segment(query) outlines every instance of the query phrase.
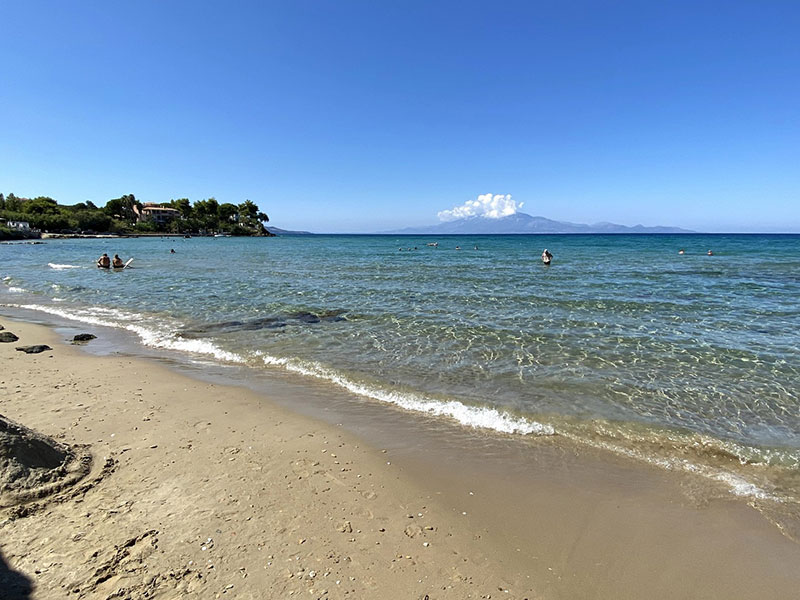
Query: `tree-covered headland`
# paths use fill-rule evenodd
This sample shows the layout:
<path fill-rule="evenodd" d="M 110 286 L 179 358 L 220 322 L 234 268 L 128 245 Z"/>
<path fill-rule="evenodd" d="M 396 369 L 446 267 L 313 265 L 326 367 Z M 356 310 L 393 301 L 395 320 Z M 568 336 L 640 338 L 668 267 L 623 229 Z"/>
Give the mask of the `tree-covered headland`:
<path fill-rule="evenodd" d="M 102 208 L 89 201 L 71 205 L 62 205 L 50 197 L 20 198 L 11 193 L 7 195 L 0 193 L 0 239 L 24 238 L 26 233 L 11 225 L 23 222 L 29 224 L 30 228 L 43 232 L 63 234 L 115 234 L 124 235 L 147 234 L 206 234 L 225 233 L 236 236 L 270 236 L 264 225 L 270 219 L 249 199 L 239 204 L 219 203 L 214 197 L 191 203 L 187 197 L 163 203 L 139 202 L 132 193 L 109 200 Z"/>

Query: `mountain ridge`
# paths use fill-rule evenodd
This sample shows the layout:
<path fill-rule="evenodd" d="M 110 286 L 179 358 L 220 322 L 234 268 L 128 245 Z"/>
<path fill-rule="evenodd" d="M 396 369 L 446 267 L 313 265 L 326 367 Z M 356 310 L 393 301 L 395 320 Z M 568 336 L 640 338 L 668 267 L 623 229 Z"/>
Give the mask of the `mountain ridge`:
<path fill-rule="evenodd" d="M 628 226 L 607 222 L 601 222 L 591 225 L 557 221 L 539 216 L 533 216 L 526 213 L 517 212 L 515 214 L 499 218 L 490 218 L 479 216 L 474 216 L 423 227 L 410 227 L 380 233 L 393 234 L 520 234 L 543 233 L 696 233 L 693 231 L 671 226 L 646 226 L 642 225 Z"/>

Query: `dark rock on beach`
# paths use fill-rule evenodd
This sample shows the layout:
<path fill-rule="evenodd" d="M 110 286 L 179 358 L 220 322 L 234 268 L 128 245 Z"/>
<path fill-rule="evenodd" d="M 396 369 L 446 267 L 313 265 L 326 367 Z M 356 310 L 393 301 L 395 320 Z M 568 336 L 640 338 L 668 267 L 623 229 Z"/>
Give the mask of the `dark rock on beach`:
<path fill-rule="evenodd" d="M 10 343 L 13 342 L 18 341 L 18 337 L 12 333 L 7 331 L 0 331 L 0 342 Z"/>
<path fill-rule="evenodd" d="M 86 333 L 82 333 L 74 336 L 73 341 L 74 342 L 87 342 L 91 340 L 96 339 L 96 336 L 92 334 Z"/>
<path fill-rule="evenodd" d="M 28 346 L 24 346 L 18 347 L 15 350 L 24 352 L 27 354 L 33 354 L 40 353 L 45 351 L 52 350 L 52 348 L 46 345 L 32 345 Z"/>

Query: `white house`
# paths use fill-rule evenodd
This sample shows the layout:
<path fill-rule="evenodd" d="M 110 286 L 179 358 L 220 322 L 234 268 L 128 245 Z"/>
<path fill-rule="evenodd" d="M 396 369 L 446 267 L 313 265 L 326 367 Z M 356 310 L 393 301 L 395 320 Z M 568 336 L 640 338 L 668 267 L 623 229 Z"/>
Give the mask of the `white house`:
<path fill-rule="evenodd" d="M 9 220 L 7 222 L 7 226 L 12 229 L 15 229 L 21 231 L 30 231 L 30 227 L 29 222 L 25 221 L 17 221 Z"/>

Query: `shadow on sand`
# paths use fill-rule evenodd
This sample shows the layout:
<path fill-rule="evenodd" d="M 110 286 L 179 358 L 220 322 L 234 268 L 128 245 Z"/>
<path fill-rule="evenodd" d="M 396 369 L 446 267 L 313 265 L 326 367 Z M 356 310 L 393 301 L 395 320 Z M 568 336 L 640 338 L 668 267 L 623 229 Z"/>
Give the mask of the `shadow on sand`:
<path fill-rule="evenodd" d="M 32 580 L 22 573 L 12 570 L 6 562 L 0 551 L 0 596 L 5 600 L 28 600 L 31 596 L 33 588 Z"/>

